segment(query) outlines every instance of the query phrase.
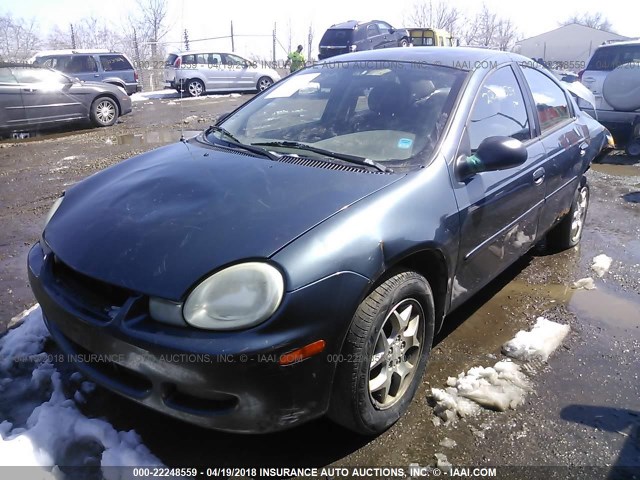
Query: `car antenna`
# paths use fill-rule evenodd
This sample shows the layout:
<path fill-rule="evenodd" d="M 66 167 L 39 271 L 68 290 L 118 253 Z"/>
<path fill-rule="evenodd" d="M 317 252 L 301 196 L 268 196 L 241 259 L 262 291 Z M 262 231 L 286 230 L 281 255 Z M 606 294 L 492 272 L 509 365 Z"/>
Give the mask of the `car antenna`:
<path fill-rule="evenodd" d="M 184 83 L 180 77 L 180 92 L 179 90 L 180 96 L 180 131 L 181 135 L 179 141 L 185 143 L 184 130 L 184 116 L 183 95 Z M 184 0 L 182 0 L 181 5 L 181 31 L 185 32 L 184 25 Z M 182 68 L 182 62 L 180 62 L 180 68 Z M 177 77 L 179 72 L 176 72 Z"/>

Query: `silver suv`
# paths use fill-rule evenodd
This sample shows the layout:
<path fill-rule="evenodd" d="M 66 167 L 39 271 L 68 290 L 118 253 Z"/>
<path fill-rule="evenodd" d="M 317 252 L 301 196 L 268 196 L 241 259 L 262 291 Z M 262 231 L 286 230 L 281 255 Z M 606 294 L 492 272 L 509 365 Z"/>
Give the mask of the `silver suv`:
<path fill-rule="evenodd" d="M 281 78 L 275 70 L 266 66 L 261 66 L 256 62 L 252 62 L 236 54 L 216 51 L 191 51 L 169 54 L 165 61 L 164 74 L 165 86 L 181 91 L 190 96 L 199 96 L 211 91 L 263 91 Z"/>
<path fill-rule="evenodd" d="M 138 74 L 132 63 L 125 54 L 101 49 L 78 49 L 74 50 L 59 50 L 38 52 L 30 62 L 57 70 L 82 81 L 99 81 L 122 87 L 129 95 L 141 91 Z"/>
<path fill-rule="evenodd" d="M 582 99 L 579 106 L 596 118 L 610 130 L 613 135 L 617 145 L 625 146 L 627 154 L 634 156 L 640 155 L 640 40 L 633 40 L 602 45 L 596 49 L 586 68 L 581 74 L 581 82 L 594 94 L 596 101 L 596 111 Z"/>

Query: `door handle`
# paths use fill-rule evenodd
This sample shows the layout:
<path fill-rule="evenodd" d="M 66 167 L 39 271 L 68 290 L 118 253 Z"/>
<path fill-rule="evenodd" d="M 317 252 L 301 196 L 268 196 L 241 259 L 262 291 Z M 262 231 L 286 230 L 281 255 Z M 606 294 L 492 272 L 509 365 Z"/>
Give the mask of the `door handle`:
<path fill-rule="evenodd" d="M 96 78 L 100 76 L 99 74 L 94 74 L 95 79 Z"/>
<path fill-rule="evenodd" d="M 583 142 L 582 144 L 581 142 L 579 149 L 580 147 L 580 155 L 583 156 L 585 155 L 588 147 L 588 143 L 587 142 Z"/>
<path fill-rule="evenodd" d="M 22 92 L 26 92 L 29 93 L 34 92 L 37 90 L 33 88 L 22 88 Z"/>
<path fill-rule="evenodd" d="M 536 185 L 540 185 L 544 182 L 545 172 L 544 168 L 541 167 L 539 168 L 533 172 L 533 176 L 534 184 Z"/>

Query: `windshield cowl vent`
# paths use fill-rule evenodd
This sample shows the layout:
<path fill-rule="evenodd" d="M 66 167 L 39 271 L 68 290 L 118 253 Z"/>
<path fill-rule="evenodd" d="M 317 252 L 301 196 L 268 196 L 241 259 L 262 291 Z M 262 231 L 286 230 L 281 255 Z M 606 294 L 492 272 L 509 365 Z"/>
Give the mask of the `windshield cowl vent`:
<path fill-rule="evenodd" d="M 329 162 L 321 160 L 286 155 L 278 158 L 277 161 L 296 165 L 333 170 L 358 173 L 385 174 L 387 173 L 376 170 L 352 165 L 347 165 L 340 163 Z"/>

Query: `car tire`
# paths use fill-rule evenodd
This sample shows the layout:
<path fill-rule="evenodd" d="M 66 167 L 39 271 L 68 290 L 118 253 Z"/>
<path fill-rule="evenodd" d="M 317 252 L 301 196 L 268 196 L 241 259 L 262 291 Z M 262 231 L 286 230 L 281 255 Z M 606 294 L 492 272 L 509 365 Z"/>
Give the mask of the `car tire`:
<path fill-rule="evenodd" d="M 204 83 L 198 79 L 191 79 L 186 82 L 186 86 L 185 90 L 188 96 L 193 97 L 198 97 L 204 95 L 206 92 Z"/>
<path fill-rule="evenodd" d="M 381 433 L 395 423 L 407 409 L 418 387 L 425 368 L 433 340 L 435 319 L 433 296 L 429 283 L 423 276 L 413 271 L 401 270 L 387 275 L 359 306 L 352 320 L 337 366 L 328 416 L 331 420 L 359 434 L 368 435 Z"/>
<path fill-rule="evenodd" d="M 409 47 L 409 40 L 405 37 L 403 37 L 399 42 L 399 47 Z"/>
<path fill-rule="evenodd" d="M 258 80 L 258 81 L 256 85 L 256 90 L 259 92 L 263 91 L 270 87 L 274 83 L 272 79 L 270 77 L 264 76 Z"/>
<path fill-rule="evenodd" d="M 102 96 L 104 97 L 98 97 L 91 105 L 90 117 L 93 124 L 99 127 L 105 127 L 115 124 L 119 116 L 119 109 L 117 103 L 110 97 Z"/>
<path fill-rule="evenodd" d="M 635 157 L 640 156 L 640 139 L 637 139 L 630 141 L 627 145 L 625 149 L 625 153 L 629 156 L 631 157 Z"/>
<path fill-rule="evenodd" d="M 561 251 L 576 246 L 580 241 L 584 228 L 589 202 L 589 187 L 584 176 L 574 195 L 574 199 L 571 206 L 569 213 L 547 234 L 546 241 L 547 248 L 552 251 Z"/>

